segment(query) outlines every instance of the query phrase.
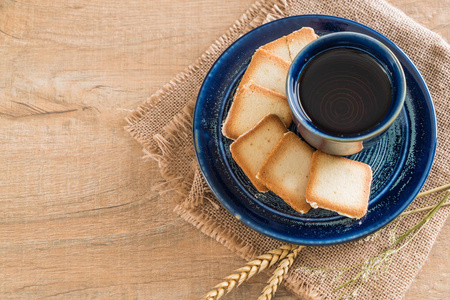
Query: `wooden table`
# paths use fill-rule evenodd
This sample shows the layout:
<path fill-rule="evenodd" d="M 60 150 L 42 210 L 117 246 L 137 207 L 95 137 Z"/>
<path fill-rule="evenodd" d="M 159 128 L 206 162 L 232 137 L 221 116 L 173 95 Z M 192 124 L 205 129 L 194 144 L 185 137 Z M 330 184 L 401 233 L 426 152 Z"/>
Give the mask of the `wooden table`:
<path fill-rule="evenodd" d="M 131 298 L 154 299 L 197 299 L 244 262 L 219 244 L 180 219 L 172 212 L 173 203 L 163 202 L 151 188 L 161 180 L 155 162 L 143 160 L 142 147 L 123 130 L 127 115 L 166 82 L 191 63 L 249 7 L 253 0 L 164 1 L 160 0 L 136 0 L 132 1 L 106 0 L 51 1 L 47 0 L 0 0 L 0 213 L 0 298 Z M 450 246 L 450 222 L 446 223 L 425 265 L 407 293 L 407 299 L 450 299 L 450 279 L 448 253 Z M 390 0 L 393 4 L 419 22 L 450 39 L 450 0 Z M 227 299 L 255 299 L 265 284 L 267 275 L 258 275 Z M 276 299 L 294 299 L 290 293 L 281 287 Z"/>

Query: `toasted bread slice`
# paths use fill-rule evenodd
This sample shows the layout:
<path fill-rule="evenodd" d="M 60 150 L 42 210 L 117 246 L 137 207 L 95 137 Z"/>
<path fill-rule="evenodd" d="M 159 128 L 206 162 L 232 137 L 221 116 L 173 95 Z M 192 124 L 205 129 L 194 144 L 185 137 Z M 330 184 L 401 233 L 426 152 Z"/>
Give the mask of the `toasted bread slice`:
<path fill-rule="evenodd" d="M 230 109 L 222 128 L 222 133 L 227 137 L 231 139 L 235 139 L 252 128 L 262 119 L 269 114 L 276 114 L 288 128 L 292 121 L 292 116 L 289 105 L 285 96 L 250 82 L 250 83 L 242 87 L 242 89 L 238 92 Z"/>
<path fill-rule="evenodd" d="M 287 74 L 290 64 L 283 59 L 263 49 L 258 49 L 253 56 L 251 61 L 243 76 L 241 81 L 238 87 L 238 91 L 246 84 L 251 81 L 266 88 L 277 92 L 285 96 L 286 92 L 285 87 Z"/>
<path fill-rule="evenodd" d="M 287 42 L 290 55 L 291 61 L 293 61 L 299 52 L 308 44 L 314 40 L 318 38 L 313 29 L 309 27 L 304 27 L 299 30 L 295 31 L 285 37 Z"/>
<path fill-rule="evenodd" d="M 295 210 L 303 214 L 308 212 L 311 207 L 306 201 L 305 197 L 305 193 L 308 180 L 311 161 L 314 150 L 311 147 L 292 132 L 287 132 L 280 140 L 264 163 L 257 175 L 257 178 L 272 191 L 280 197 Z"/>
<path fill-rule="evenodd" d="M 272 150 L 287 130 L 284 124 L 279 117 L 273 114 L 271 114 L 265 117 L 250 130 L 242 135 L 230 145 L 230 150 L 233 158 L 246 175 L 257 189 L 258 191 L 265 192 L 269 190 L 255 177 L 264 162 Z"/>
<path fill-rule="evenodd" d="M 306 201 L 314 208 L 322 208 L 334 211 L 344 216 L 358 219 L 362 217 L 367 213 L 372 177 L 372 171 L 369 165 L 342 157 L 326 154 L 320 151 L 316 151 L 313 155 L 310 172 L 310 178 L 306 190 Z"/>
<path fill-rule="evenodd" d="M 289 50 L 288 45 L 286 38 L 286 36 L 284 36 L 280 38 L 263 46 L 259 48 L 262 49 L 266 50 L 290 63 L 292 61 Z"/>

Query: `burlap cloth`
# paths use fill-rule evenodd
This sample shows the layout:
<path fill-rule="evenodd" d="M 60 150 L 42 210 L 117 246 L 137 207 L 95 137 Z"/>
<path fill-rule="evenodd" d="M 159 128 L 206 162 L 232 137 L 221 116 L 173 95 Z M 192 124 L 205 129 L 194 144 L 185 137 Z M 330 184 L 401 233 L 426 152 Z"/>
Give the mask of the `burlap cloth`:
<path fill-rule="evenodd" d="M 449 146 L 450 106 L 448 99 L 450 76 L 450 46 L 436 34 L 416 23 L 399 10 L 382 1 L 358 0 L 318 0 L 298 1 L 258 1 L 192 65 L 172 80 L 127 118 L 127 131 L 142 144 L 147 155 L 158 161 L 161 173 L 166 182 L 159 187 L 166 197 L 176 199 L 175 210 L 180 216 L 246 260 L 282 244 L 258 233 L 242 224 L 222 207 L 209 190 L 198 168 L 193 148 L 192 133 L 192 116 L 197 94 L 205 75 L 219 55 L 233 42 L 243 34 L 263 23 L 287 16 L 306 14 L 324 14 L 344 17 L 367 25 L 382 33 L 398 45 L 411 59 L 421 72 L 429 88 L 435 105 L 438 123 L 438 141 L 436 157 L 429 177 L 423 190 L 433 188 L 448 182 L 450 155 Z M 336 298 L 332 291 L 336 286 L 329 280 L 322 280 L 321 276 L 311 276 L 298 267 L 321 267 L 338 268 L 353 265 L 377 254 L 388 246 L 390 234 L 393 229 L 391 225 L 380 231 L 376 239 L 362 240 L 334 246 L 305 248 L 298 257 L 285 281 L 286 287 L 300 297 L 308 299 Z M 358 292 L 357 299 L 401 299 L 426 259 L 437 236 L 449 213 L 449 208 L 441 208 L 415 239 L 399 252 L 392 261 L 388 272 L 376 280 L 367 280 Z M 401 233 L 417 222 L 424 214 L 417 213 L 401 220 L 396 233 Z M 419 198 L 412 203 L 411 208 L 423 206 L 428 199 Z M 344 274 L 343 283 L 356 273 Z"/>

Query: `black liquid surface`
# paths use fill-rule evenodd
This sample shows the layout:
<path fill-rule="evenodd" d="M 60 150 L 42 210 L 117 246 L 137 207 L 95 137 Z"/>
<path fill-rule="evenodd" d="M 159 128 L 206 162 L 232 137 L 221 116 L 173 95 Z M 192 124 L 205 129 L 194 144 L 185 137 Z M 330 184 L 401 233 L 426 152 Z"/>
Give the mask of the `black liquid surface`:
<path fill-rule="evenodd" d="M 370 55 L 359 50 L 348 48 L 337 48 L 323 52 L 316 56 L 307 63 L 301 75 L 298 86 L 301 105 L 313 124 L 322 130 L 330 134 L 344 136 L 350 136 L 368 131 L 382 121 L 389 109 L 392 99 L 392 89 L 390 80 L 384 68 Z"/>

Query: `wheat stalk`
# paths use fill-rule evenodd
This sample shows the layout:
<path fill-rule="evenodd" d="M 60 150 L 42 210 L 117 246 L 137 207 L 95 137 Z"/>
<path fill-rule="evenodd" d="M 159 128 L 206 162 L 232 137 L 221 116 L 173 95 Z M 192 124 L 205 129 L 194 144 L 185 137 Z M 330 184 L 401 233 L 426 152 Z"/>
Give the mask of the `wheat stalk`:
<path fill-rule="evenodd" d="M 238 286 L 256 274 L 267 268 L 272 266 L 279 261 L 290 255 L 291 251 L 292 251 L 298 247 L 297 245 L 285 244 L 278 248 L 270 251 L 257 257 L 256 259 L 249 262 L 245 266 L 235 270 L 234 273 L 224 278 L 224 281 L 218 284 L 209 292 L 201 299 L 208 300 L 219 299 L 224 295 L 230 292 L 234 287 Z"/>
<path fill-rule="evenodd" d="M 270 300 L 275 294 L 279 285 L 280 285 L 282 281 L 287 274 L 294 261 L 301 249 L 306 246 L 295 246 L 286 257 L 281 261 L 271 277 L 268 282 L 268 285 L 263 289 L 262 293 L 258 299 L 259 300 Z"/>

